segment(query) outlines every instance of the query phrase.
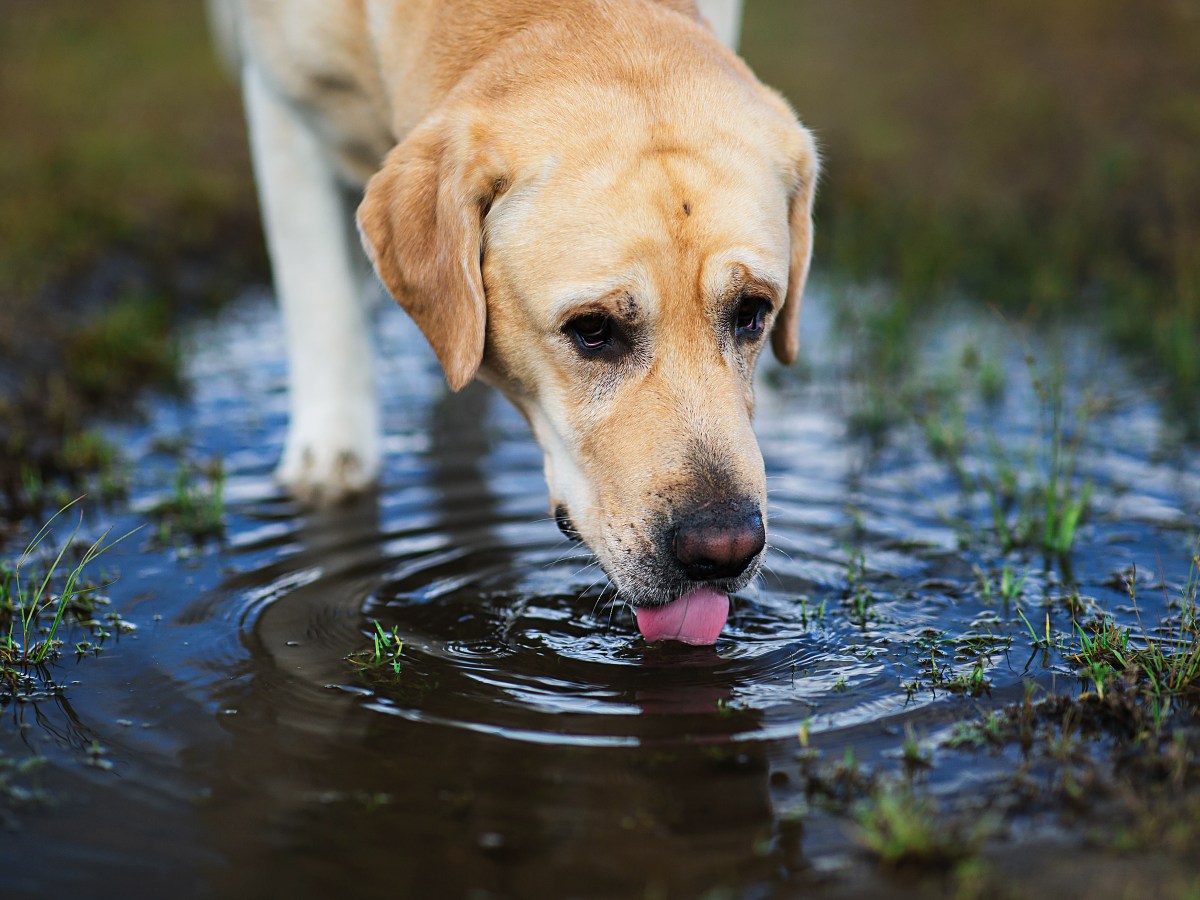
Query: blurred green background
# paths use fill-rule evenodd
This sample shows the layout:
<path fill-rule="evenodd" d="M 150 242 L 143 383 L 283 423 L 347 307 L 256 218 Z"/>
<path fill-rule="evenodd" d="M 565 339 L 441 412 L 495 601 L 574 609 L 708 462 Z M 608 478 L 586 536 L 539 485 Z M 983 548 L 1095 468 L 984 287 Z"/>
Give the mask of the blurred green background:
<path fill-rule="evenodd" d="M 742 51 L 763 79 L 781 89 L 819 138 L 826 161 L 818 208 L 817 268 L 827 279 L 885 283 L 898 310 L 917 317 L 948 296 L 973 298 L 1033 317 L 1087 318 L 1159 376 L 1180 417 L 1194 417 L 1200 384 L 1200 3 L 1190 0 L 1010 0 L 1002 4 L 967 4 L 945 0 L 748 0 Z M 182 313 L 211 307 L 239 286 L 267 277 L 237 90 L 214 60 L 201 0 L 8 0 L 0 9 L 0 459 L 0 494 L 14 495 L 29 478 L 70 466 L 61 449 L 88 411 L 120 402 L 147 380 L 171 381 L 173 324 Z"/>
<path fill-rule="evenodd" d="M 950 291 L 1015 309 L 1102 321 L 1114 339 L 1154 360 L 1168 378 L 1171 398 L 1181 412 L 1193 404 L 1200 382 L 1200 4 L 1193 0 L 1007 0 L 1003 3 L 967 4 L 951 0 L 810 2 L 750 0 L 743 51 L 764 79 L 782 89 L 821 138 L 828 161 L 820 200 L 818 265 L 836 276 L 888 279 L 901 303 L 926 304 Z"/>

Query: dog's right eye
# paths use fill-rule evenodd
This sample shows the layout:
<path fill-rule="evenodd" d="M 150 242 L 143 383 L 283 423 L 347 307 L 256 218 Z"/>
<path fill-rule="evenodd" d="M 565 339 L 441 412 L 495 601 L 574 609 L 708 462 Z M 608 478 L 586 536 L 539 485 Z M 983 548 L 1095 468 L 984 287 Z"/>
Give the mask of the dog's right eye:
<path fill-rule="evenodd" d="M 608 316 L 597 314 L 587 314 L 570 320 L 564 328 L 565 332 L 572 338 L 580 350 L 588 354 L 594 354 L 604 350 L 611 346 L 613 342 L 613 322 Z"/>

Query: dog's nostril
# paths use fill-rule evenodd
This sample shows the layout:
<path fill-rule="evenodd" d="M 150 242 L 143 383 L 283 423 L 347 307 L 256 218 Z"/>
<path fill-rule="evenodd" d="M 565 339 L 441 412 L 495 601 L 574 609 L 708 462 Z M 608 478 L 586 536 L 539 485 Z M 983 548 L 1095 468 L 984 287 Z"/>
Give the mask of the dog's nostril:
<path fill-rule="evenodd" d="M 568 513 L 565 505 L 560 504 L 555 507 L 555 521 L 560 531 L 569 539 L 575 541 L 580 541 L 581 537 Z"/>
<path fill-rule="evenodd" d="M 676 528 L 673 541 L 674 554 L 687 576 L 695 580 L 705 580 L 736 577 L 744 571 L 765 546 L 765 528 L 761 514 L 756 505 L 750 513 L 724 506 L 709 509 L 683 520 Z"/>

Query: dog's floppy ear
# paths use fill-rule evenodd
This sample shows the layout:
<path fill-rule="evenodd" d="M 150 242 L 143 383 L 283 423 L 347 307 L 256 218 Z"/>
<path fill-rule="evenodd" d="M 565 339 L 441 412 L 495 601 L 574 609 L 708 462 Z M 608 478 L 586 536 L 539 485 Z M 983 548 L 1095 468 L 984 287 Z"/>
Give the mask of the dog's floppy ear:
<path fill-rule="evenodd" d="M 481 268 L 483 218 L 503 182 L 498 174 L 488 172 L 469 125 L 459 128 L 444 120 L 422 124 L 386 156 L 382 169 L 369 181 L 356 219 L 365 249 L 386 289 L 415 321 L 436 353 L 452 389 L 457 391 L 474 379 L 483 358 L 487 312 Z"/>
<path fill-rule="evenodd" d="M 793 364 L 799 353 L 799 317 L 802 298 L 809 270 L 813 243 L 812 210 L 819 170 L 819 158 L 815 142 L 808 130 L 799 127 L 799 135 L 794 148 L 791 161 L 793 177 L 789 202 L 789 223 L 791 247 L 787 296 L 771 334 L 772 346 L 777 359 L 784 364 Z"/>

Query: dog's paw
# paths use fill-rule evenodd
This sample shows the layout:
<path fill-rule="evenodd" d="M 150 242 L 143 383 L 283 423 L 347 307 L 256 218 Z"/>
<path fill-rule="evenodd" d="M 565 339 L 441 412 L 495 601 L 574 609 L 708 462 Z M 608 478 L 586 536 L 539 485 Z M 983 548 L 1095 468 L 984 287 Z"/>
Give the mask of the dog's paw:
<path fill-rule="evenodd" d="M 320 440 L 293 433 L 289 435 L 283 457 L 275 473 L 276 480 L 287 489 L 292 496 L 303 503 L 319 506 L 329 506 L 344 501 L 369 489 L 375 484 L 380 471 L 381 457 L 378 436 L 354 442 L 341 442 L 327 438 Z"/>

